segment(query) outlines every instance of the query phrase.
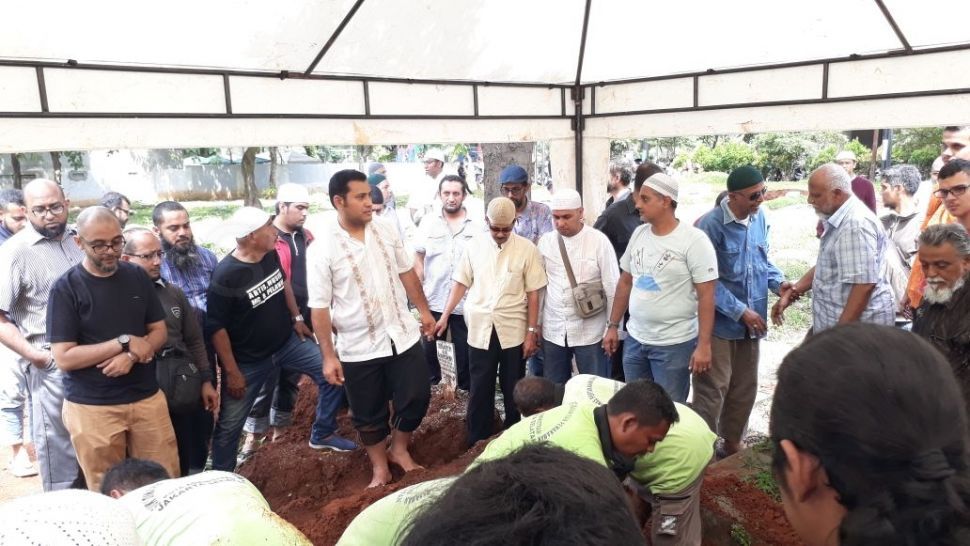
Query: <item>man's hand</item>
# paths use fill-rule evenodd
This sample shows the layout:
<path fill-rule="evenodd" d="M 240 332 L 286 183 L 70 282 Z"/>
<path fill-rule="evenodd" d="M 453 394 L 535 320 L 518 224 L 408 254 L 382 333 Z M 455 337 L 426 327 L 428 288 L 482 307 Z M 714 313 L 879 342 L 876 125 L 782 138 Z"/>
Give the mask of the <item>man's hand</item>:
<path fill-rule="evenodd" d="M 606 330 L 602 343 L 602 346 L 607 355 L 612 356 L 617 349 L 619 344 L 618 329 L 611 327 Z"/>
<path fill-rule="evenodd" d="M 748 307 L 743 313 L 740 320 L 744 323 L 752 337 L 756 338 L 766 333 L 767 329 L 767 326 L 764 319 L 756 312 Z"/>
<path fill-rule="evenodd" d="M 130 336 L 129 351 L 137 358 L 137 362 L 146 363 L 150 363 L 154 356 L 154 351 L 146 337 Z"/>
<path fill-rule="evenodd" d="M 325 357 L 324 359 L 323 370 L 324 376 L 328 383 L 338 386 L 342 386 L 345 381 L 341 362 L 336 358 L 329 358 Z"/>
<path fill-rule="evenodd" d="M 52 360 L 52 354 L 50 351 L 40 350 L 33 350 L 28 360 L 32 365 L 41 369 L 46 369 Z"/>
<path fill-rule="evenodd" d="M 227 392 L 232 398 L 241 399 L 245 396 L 246 388 L 246 380 L 242 373 L 238 369 L 233 371 L 224 370 L 224 378 Z"/>
<path fill-rule="evenodd" d="M 202 385 L 201 394 L 204 409 L 214 414 L 218 412 L 220 401 L 219 397 L 210 381 L 203 381 Z"/>
<path fill-rule="evenodd" d="M 772 323 L 776 326 L 782 326 L 784 323 L 784 318 L 783 314 L 785 310 L 790 304 L 790 302 L 786 296 L 782 296 L 772 307 L 771 314 Z"/>
<path fill-rule="evenodd" d="M 437 322 L 434 326 L 433 333 L 433 337 L 442 337 L 447 329 L 448 325 L 448 315 L 442 314 L 441 318 Z"/>
<path fill-rule="evenodd" d="M 128 374 L 136 361 L 136 356 L 128 352 L 124 352 L 109 359 L 97 365 L 97 368 L 101 369 L 103 374 L 109 377 L 118 377 Z"/>
<path fill-rule="evenodd" d="M 523 358 L 529 358 L 535 354 L 538 350 L 538 335 L 534 332 L 527 332 L 526 335 L 523 348 Z"/>
<path fill-rule="evenodd" d="M 698 344 L 690 359 L 689 369 L 696 375 L 707 372 L 711 368 L 712 362 L 712 353 L 710 344 Z"/>
<path fill-rule="evenodd" d="M 312 330 L 308 327 L 304 321 L 295 321 L 293 327 L 296 333 L 301 341 L 305 341 L 308 337 L 312 339 L 313 335 Z"/>
<path fill-rule="evenodd" d="M 433 341 L 437 333 L 438 326 L 430 312 L 422 312 L 420 315 L 421 327 L 420 327 L 422 335 L 429 341 Z M 447 326 L 447 322 L 448 316 L 443 314 L 442 319 Z"/>

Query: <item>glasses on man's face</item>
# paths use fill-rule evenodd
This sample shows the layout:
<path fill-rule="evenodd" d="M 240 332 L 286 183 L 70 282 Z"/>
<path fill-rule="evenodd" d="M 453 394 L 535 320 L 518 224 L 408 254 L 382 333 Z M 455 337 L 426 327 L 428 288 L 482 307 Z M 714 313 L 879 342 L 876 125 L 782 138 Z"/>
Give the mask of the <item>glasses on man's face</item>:
<path fill-rule="evenodd" d="M 154 252 L 142 254 L 129 254 L 129 256 L 138 258 L 147 261 L 152 261 L 157 258 L 158 259 L 162 259 L 165 255 L 165 250 L 159 250 Z"/>
<path fill-rule="evenodd" d="M 103 254 L 107 253 L 109 249 L 114 252 L 121 252 L 126 242 L 123 237 L 119 237 L 107 243 L 101 241 L 91 242 L 81 238 L 81 241 L 88 245 L 96 254 Z"/>
<path fill-rule="evenodd" d="M 945 199 L 951 194 L 955 197 L 959 197 L 965 194 L 967 190 L 970 185 L 962 184 L 964 185 L 960 185 L 954 186 L 948 189 L 939 189 L 933 192 L 935 196 L 941 199 Z"/>
<path fill-rule="evenodd" d="M 526 189 L 524 185 L 520 186 L 505 185 L 500 188 L 501 193 L 511 195 L 521 195 L 525 193 Z"/>
<path fill-rule="evenodd" d="M 112 210 L 116 213 L 121 213 L 125 215 L 127 217 L 128 215 L 129 217 L 131 212 L 130 209 L 126 209 L 119 207 L 117 207 Z"/>
<path fill-rule="evenodd" d="M 33 207 L 30 209 L 31 213 L 38 217 L 42 217 L 49 213 L 55 216 L 62 214 L 65 210 L 64 204 L 60 203 L 56 203 L 47 207 L 39 206 L 41 207 Z"/>
<path fill-rule="evenodd" d="M 512 226 L 508 227 L 497 227 L 490 225 L 489 226 L 490 231 L 497 234 L 507 234 L 512 232 L 514 228 Z"/>
<path fill-rule="evenodd" d="M 761 199 L 765 196 L 767 192 L 767 188 L 763 187 L 762 189 L 753 193 L 747 195 L 748 199 L 753 202 L 757 201 Z"/>

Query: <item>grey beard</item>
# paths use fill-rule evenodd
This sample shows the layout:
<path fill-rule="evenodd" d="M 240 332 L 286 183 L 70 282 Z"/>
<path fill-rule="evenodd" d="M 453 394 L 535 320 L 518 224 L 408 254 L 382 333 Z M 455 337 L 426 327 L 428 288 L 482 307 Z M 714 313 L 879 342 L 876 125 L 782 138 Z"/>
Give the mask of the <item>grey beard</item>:
<path fill-rule="evenodd" d="M 924 291 L 924 297 L 930 304 L 946 304 L 953 296 L 957 292 L 965 285 L 965 280 L 962 278 L 957 280 L 952 287 L 935 288 L 932 284 L 927 284 Z"/>
<path fill-rule="evenodd" d="M 166 260 L 177 269 L 183 271 L 200 264 L 200 260 L 197 248 L 194 242 L 189 246 L 184 248 L 172 245 L 163 239 L 162 244 Z"/>

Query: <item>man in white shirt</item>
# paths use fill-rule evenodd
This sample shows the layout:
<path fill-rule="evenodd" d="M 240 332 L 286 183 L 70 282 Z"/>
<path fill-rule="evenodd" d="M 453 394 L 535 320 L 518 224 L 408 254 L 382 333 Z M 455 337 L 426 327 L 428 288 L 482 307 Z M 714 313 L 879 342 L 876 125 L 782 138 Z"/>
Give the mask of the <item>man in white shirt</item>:
<path fill-rule="evenodd" d="M 544 377 L 562 385 L 571 377 L 573 356 L 580 373 L 610 377 L 609 359 L 602 347 L 602 341 L 619 274 L 616 256 L 610 241 L 602 232 L 584 225 L 582 199 L 576 189 L 559 190 L 552 198 L 551 207 L 555 231 L 544 234 L 540 239 L 538 246 L 548 278 L 541 314 L 542 347 L 544 354 Z M 571 280 L 565 264 L 567 258 L 575 284 L 599 284 L 603 291 L 603 308 L 595 315 L 585 318 L 578 314 Z"/>
<path fill-rule="evenodd" d="M 415 244 L 415 270 L 421 280 L 433 316 L 436 321 L 442 319 L 442 313 L 454 283 L 452 278 L 466 245 L 473 237 L 486 231 L 484 224 L 479 220 L 472 218 L 463 203 L 468 194 L 467 182 L 455 175 L 446 175 L 439 184 L 439 196 L 442 206 L 439 212 L 427 215 L 422 219 Z M 467 328 L 463 316 L 463 305 L 460 301 L 458 305 L 447 318 L 446 334 L 450 331 L 455 350 L 456 380 L 458 388 L 469 391 Z M 425 354 L 433 385 L 441 381 L 441 370 L 437 355 L 436 340 L 424 340 Z"/>
<path fill-rule="evenodd" d="M 627 328 L 629 335 L 624 344 L 623 364 L 627 382 L 647 377 L 663 386 L 674 401 L 685 403 L 689 392 L 691 372 L 698 374 L 710 369 L 712 359 L 711 346 L 715 312 L 714 297 L 718 268 L 714 247 L 704 232 L 678 220 L 675 215 L 679 190 L 678 181 L 660 172 L 648 178 L 641 187 L 636 206 L 644 222 L 633 234 L 626 251 L 620 261 L 621 273 L 603 345 L 610 355 L 617 349 L 617 326 L 629 304 L 630 318 Z"/>
<path fill-rule="evenodd" d="M 516 219 L 515 205 L 509 198 L 499 197 L 489 203 L 486 218 L 490 233 L 477 236 L 469 242 L 453 276 L 455 283 L 435 330 L 440 336 L 448 326 L 447 319 L 467 293 L 464 308 L 465 321 L 468 328 L 470 391 L 467 419 L 469 432 L 468 440 L 469 446 L 492 435 L 495 393 L 495 379 L 498 372 L 505 405 L 505 429 L 519 421 L 520 415 L 513 402 L 513 392 L 516 382 L 524 376 L 524 360 L 536 352 L 538 345 L 539 290 L 545 286 L 547 281 L 537 249 L 531 242 L 513 232 Z"/>
<path fill-rule="evenodd" d="M 418 326 L 408 309 L 407 300 L 411 300 L 420 312 L 422 333 L 432 335 L 434 324 L 411 259 L 407 253 L 395 227 L 373 215 L 370 188 L 365 174 L 354 170 L 343 170 L 334 174 L 329 183 L 329 197 L 339 216 L 324 236 L 308 249 L 308 282 L 311 316 L 317 332 L 336 332 L 336 348 L 330 335 L 317 335 L 324 362 L 324 375 L 329 383 L 345 386 L 356 429 L 372 464 L 373 477 L 369 488 L 386 484 L 392 477 L 387 463 L 394 462 L 406 472 L 420 467 L 411 458 L 408 449 L 411 434 L 422 421 L 430 400 L 430 386 Z M 392 435 L 390 445 L 385 449 L 388 433 Z M 393 403 L 393 418 L 389 410 L 388 400 Z"/>
<path fill-rule="evenodd" d="M 426 151 L 422 160 L 428 180 L 423 180 L 412 187 L 407 207 L 415 224 L 419 224 L 422 217 L 431 213 L 436 206 L 436 189 L 445 175 L 444 169 L 445 165 L 445 156 L 443 151 L 437 148 L 433 148 Z"/>

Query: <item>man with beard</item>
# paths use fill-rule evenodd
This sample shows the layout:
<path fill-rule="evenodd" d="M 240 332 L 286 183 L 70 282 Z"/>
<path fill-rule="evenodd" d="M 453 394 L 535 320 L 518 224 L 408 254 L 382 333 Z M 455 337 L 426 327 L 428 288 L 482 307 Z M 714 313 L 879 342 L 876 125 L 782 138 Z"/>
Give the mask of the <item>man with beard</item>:
<path fill-rule="evenodd" d="M 100 202 L 100 205 L 110 210 L 120 222 L 122 230 L 124 229 L 129 219 L 131 212 L 131 204 L 129 199 L 124 195 L 118 192 L 111 191 L 103 195 Z"/>
<path fill-rule="evenodd" d="M 808 182 L 808 201 L 825 224 L 816 265 L 807 272 L 777 301 L 772 310 L 772 320 L 776 325 L 783 323 L 783 312 L 797 297 L 811 290 L 813 323 L 811 333 L 815 334 L 837 325 L 859 321 L 892 326 L 894 322 L 896 305 L 893 300 L 892 291 L 884 275 L 885 255 L 890 244 L 879 220 L 852 192 L 849 174 L 839 165 L 828 163 L 813 171 Z"/>
<path fill-rule="evenodd" d="M 423 290 L 428 300 L 428 304 L 435 321 L 440 320 L 454 281 L 451 277 L 461 258 L 465 247 L 470 239 L 485 231 L 485 225 L 470 217 L 463 203 L 469 192 L 467 185 L 463 179 L 454 175 L 446 175 L 439 184 L 439 196 L 442 206 L 440 214 L 429 214 L 422 219 L 415 247 L 416 252 L 415 269 L 423 284 Z M 455 356 L 457 387 L 463 390 L 469 390 L 467 328 L 463 316 L 463 301 L 459 303 L 447 319 L 447 327 L 442 336 L 450 332 L 455 349 Z M 424 340 L 425 355 L 433 385 L 441 381 L 440 364 L 437 357 L 436 340 Z"/>
<path fill-rule="evenodd" d="M 65 398 L 63 416 L 89 489 L 99 492 L 101 479 L 107 470 L 127 457 L 148 459 L 159 463 L 173 476 L 179 473 L 177 445 L 165 398 L 156 380 L 155 355 L 167 341 L 165 314 L 151 281 L 140 267 L 120 260 L 124 244 L 120 223 L 110 210 L 96 205 L 83 210 L 77 220 L 78 233 L 73 240 L 85 253 L 83 261 L 66 272 L 52 287 L 47 312 L 48 332 L 56 365 L 64 372 Z"/>
<path fill-rule="evenodd" d="M 515 234 L 525 238 L 536 245 L 543 234 L 554 230 L 550 208 L 546 205 L 533 201 L 529 197 L 530 186 L 526 170 L 519 165 L 509 165 L 502 170 L 499 177 L 500 189 L 500 194 L 510 199 L 515 206 L 516 212 L 514 227 Z"/>
<path fill-rule="evenodd" d="M 633 178 L 633 170 L 627 162 L 623 161 L 614 161 L 610 163 L 609 172 L 610 179 L 607 184 L 607 191 L 610 196 L 604 205 L 604 209 L 616 202 L 620 202 L 631 194 L 629 186 Z"/>
<path fill-rule="evenodd" d="M 915 312 L 913 332 L 925 338 L 941 351 L 950 363 L 966 402 L 970 406 L 970 308 L 970 288 L 967 284 L 967 279 L 970 274 L 970 236 L 962 225 L 950 224 L 930 226 L 920 235 L 919 242 L 918 258 L 926 274 L 927 283 L 920 308 Z"/>
<path fill-rule="evenodd" d="M 80 481 L 75 451 L 62 418 L 62 408 L 64 401 L 64 374 L 56 367 L 46 339 L 48 333 L 46 319 L 50 288 L 61 275 L 82 260 L 84 253 L 66 234 L 69 201 L 56 182 L 37 178 L 24 188 L 24 198 L 30 223 L 0 247 L 0 340 L 20 357 L 18 364 L 27 377 L 31 406 L 31 428 L 44 490 L 66 489 Z"/>
<path fill-rule="evenodd" d="M 207 306 L 207 292 L 212 274 L 217 264 L 218 260 L 213 252 L 195 243 L 187 210 L 180 203 L 173 201 L 164 201 L 154 207 L 152 217 L 155 232 L 159 235 L 165 256 L 161 270 L 162 278 L 182 289 L 194 310 L 200 323 L 204 325 Z"/>
<path fill-rule="evenodd" d="M 161 278 L 160 269 L 164 257 L 159 238 L 146 228 L 131 228 L 124 231 L 125 244 L 121 260 L 141 267 L 153 282 L 153 287 L 164 309 L 168 337 L 161 355 L 188 360 L 198 369 L 202 380 L 200 405 L 203 410 L 214 414 L 218 412 L 219 398 L 212 384 L 213 375 L 206 349 L 201 325 L 197 321 L 183 292 L 176 286 L 166 282 Z M 169 414 L 177 440 L 181 476 L 185 476 L 201 472 L 204 468 L 208 453 L 208 431 L 205 420 L 198 418 L 198 412 L 191 409 L 175 413 L 175 408 L 169 407 Z"/>
<path fill-rule="evenodd" d="M 889 280 L 897 301 L 901 307 L 906 293 L 906 287 L 917 249 L 917 240 L 923 219 L 924 209 L 918 208 L 916 195 L 921 183 L 921 176 L 917 168 L 912 165 L 895 165 L 883 172 L 881 183 L 881 195 L 884 206 L 893 212 L 880 218 L 892 244 L 887 255 L 887 261 Z"/>
<path fill-rule="evenodd" d="M 26 211 L 24 201 L 23 192 L 18 189 L 5 189 L 0 192 L 0 245 L 23 228 L 26 222 Z"/>

